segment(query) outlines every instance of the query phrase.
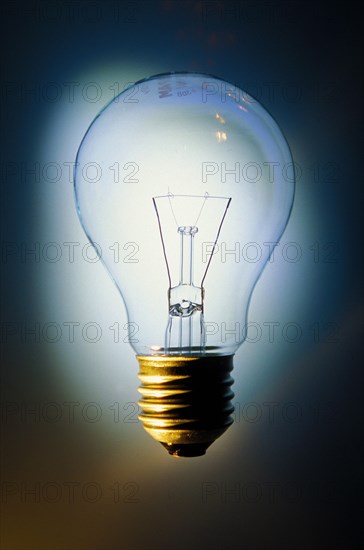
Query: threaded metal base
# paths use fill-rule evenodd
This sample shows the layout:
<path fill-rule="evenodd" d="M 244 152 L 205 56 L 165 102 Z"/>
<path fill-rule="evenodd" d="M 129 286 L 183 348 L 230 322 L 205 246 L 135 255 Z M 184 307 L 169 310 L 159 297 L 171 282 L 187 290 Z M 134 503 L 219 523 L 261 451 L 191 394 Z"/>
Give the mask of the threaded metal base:
<path fill-rule="evenodd" d="M 143 384 L 138 388 L 142 398 L 139 404 L 143 412 L 139 417 L 146 431 L 166 448 L 171 455 L 179 457 L 192 457 L 204 455 L 207 449 L 233 422 L 231 415 L 234 410 L 231 400 L 234 396 L 230 386 L 234 383 L 230 373 L 233 368 L 233 355 L 227 356 L 184 357 L 166 356 L 137 356 L 140 366 L 139 378 Z"/>

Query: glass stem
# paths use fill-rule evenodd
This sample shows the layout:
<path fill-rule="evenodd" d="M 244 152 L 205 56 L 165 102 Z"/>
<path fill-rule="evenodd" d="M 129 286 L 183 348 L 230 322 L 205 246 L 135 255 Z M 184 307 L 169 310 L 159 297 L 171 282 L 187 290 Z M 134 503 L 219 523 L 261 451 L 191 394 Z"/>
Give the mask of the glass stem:
<path fill-rule="evenodd" d="M 178 230 L 181 236 L 180 245 L 180 250 L 181 254 L 180 259 L 180 285 L 193 285 L 193 241 L 194 235 L 190 228 L 180 227 Z"/>

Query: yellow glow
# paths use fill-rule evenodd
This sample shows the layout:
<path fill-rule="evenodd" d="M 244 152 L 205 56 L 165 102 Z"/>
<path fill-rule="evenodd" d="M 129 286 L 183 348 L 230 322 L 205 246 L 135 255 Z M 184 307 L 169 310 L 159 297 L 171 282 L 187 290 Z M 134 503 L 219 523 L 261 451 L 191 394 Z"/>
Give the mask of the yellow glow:
<path fill-rule="evenodd" d="M 227 141 L 227 134 L 225 132 L 221 132 L 219 131 L 215 133 L 216 138 L 219 143 L 222 142 Z"/>
<path fill-rule="evenodd" d="M 222 116 L 217 113 L 216 113 L 215 117 L 221 124 L 225 124 L 225 120 Z"/>

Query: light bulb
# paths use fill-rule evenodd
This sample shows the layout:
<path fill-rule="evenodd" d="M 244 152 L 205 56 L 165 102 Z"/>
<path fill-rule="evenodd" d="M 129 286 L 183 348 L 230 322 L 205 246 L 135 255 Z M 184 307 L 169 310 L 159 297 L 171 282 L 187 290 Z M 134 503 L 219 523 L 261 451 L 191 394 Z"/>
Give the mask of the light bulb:
<path fill-rule="evenodd" d="M 232 357 L 245 338 L 248 305 L 254 286 L 287 224 L 294 198 L 294 176 L 292 159 L 287 143 L 275 121 L 259 103 L 237 87 L 215 77 L 192 73 L 172 73 L 154 76 L 138 82 L 124 91 L 107 105 L 90 125 L 79 148 L 75 170 L 75 192 L 78 211 L 85 232 L 96 248 L 123 297 L 128 314 L 129 340 L 137 355 L 140 367 L 142 421 L 145 429 L 175 456 L 201 456 L 214 440 L 222 434 L 232 422 Z"/>

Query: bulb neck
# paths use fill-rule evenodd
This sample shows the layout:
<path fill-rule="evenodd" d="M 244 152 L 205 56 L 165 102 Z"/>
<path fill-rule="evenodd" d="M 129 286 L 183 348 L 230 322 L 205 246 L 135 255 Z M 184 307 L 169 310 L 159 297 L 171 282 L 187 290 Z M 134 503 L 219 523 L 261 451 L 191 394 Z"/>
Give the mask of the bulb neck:
<path fill-rule="evenodd" d="M 140 367 L 139 377 L 142 383 L 138 390 L 142 396 L 139 404 L 143 412 L 139 417 L 146 431 L 164 446 L 173 457 L 194 457 L 204 455 L 208 447 L 227 430 L 233 421 L 232 416 L 234 408 L 231 402 L 234 395 L 230 388 L 234 381 L 230 375 L 233 368 L 233 355 L 227 356 L 182 357 L 166 356 L 137 356 Z"/>

